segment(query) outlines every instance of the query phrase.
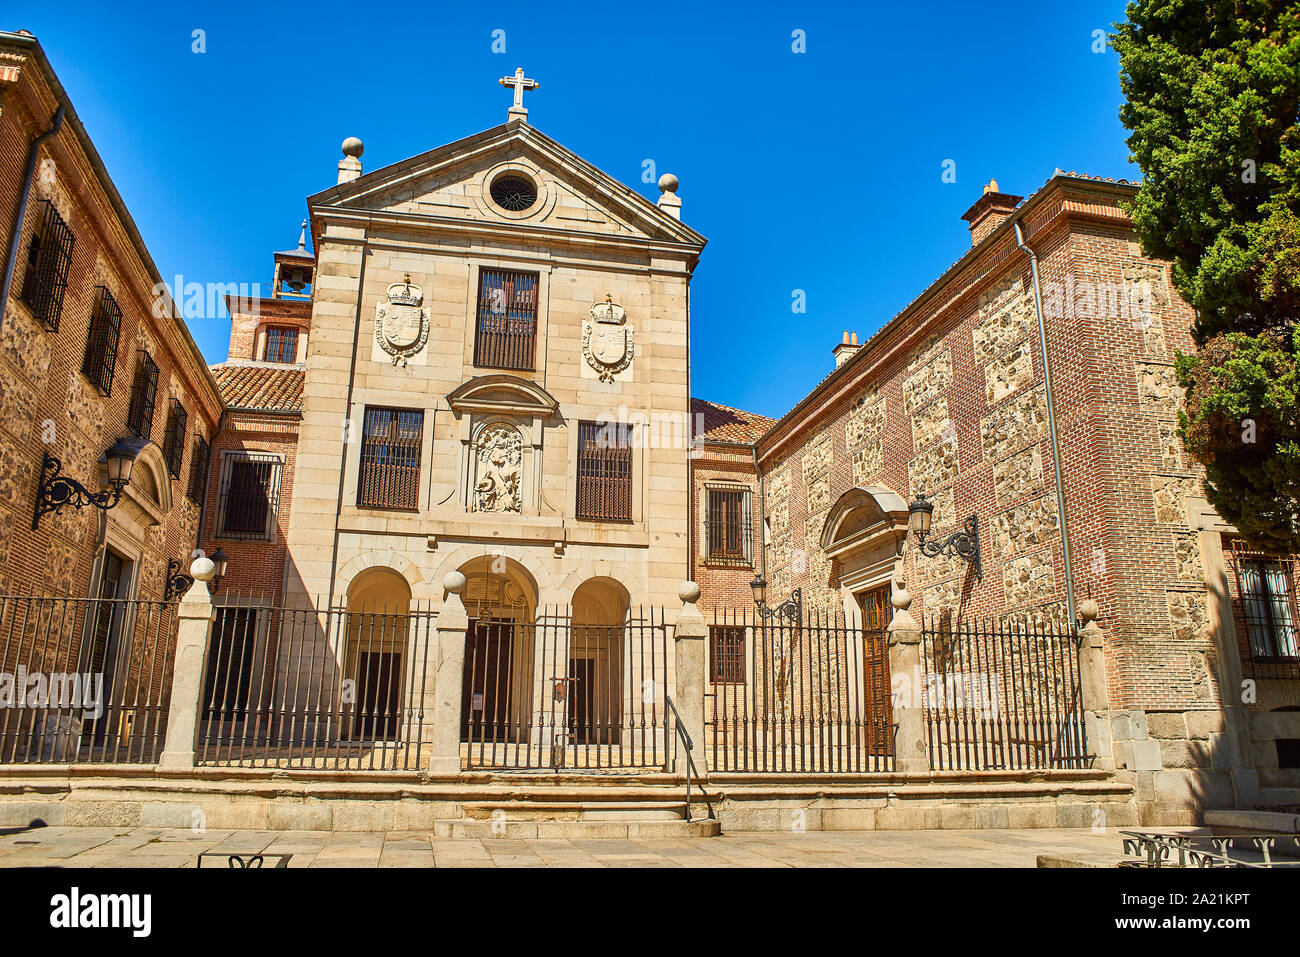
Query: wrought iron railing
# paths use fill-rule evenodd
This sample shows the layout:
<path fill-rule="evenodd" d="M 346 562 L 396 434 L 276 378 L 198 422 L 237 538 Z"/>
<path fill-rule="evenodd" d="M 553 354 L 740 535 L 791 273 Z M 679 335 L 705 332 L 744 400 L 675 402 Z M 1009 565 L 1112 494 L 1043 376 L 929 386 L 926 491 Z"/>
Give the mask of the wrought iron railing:
<path fill-rule="evenodd" d="M 1022 626 L 1003 620 L 972 621 L 949 625 L 927 618 L 922 628 L 920 694 L 926 717 L 929 756 L 932 770 L 976 770 L 1026 768 L 1081 768 L 1089 766 L 1080 693 L 1079 638 L 1051 625 Z"/>
<path fill-rule="evenodd" d="M 436 663 L 436 613 L 421 606 L 348 606 L 322 610 L 276 607 L 236 600 L 218 608 L 209 644 L 200 707 L 196 758 L 199 764 L 238 766 L 364 770 L 421 770 L 432 723 L 433 668 Z"/>
<path fill-rule="evenodd" d="M 1154 868 L 1257 868 L 1300 867 L 1300 835 L 1270 834 L 1195 834 L 1153 831 L 1121 830 L 1124 854 L 1134 859 L 1122 861 L 1120 866 Z"/>
<path fill-rule="evenodd" d="M 868 772 L 893 770 L 894 756 L 888 650 L 885 630 L 866 630 L 846 623 L 842 616 L 809 614 L 798 622 L 779 617 L 765 619 L 748 609 L 713 609 L 713 634 L 727 633 L 727 662 L 710 662 L 711 691 L 706 697 L 706 747 L 711 771 L 792 772 Z M 710 654 L 718 652 L 719 645 L 711 641 Z"/>
<path fill-rule="evenodd" d="M 155 763 L 161 751 L 166 728 L 176 634 L 175 605 L 156 601 L 116 599 L 85 599 L 0 595 L 0 763 Z"/>
<path fill-rule="evenodd" d="M 670 696 L 665 696 L 665 735 L 667 739 L 668 723 L 671 717 L 674 732 L 672 752 L 667 756 L 665 770 L 677 770 L 678 752 L 684 755 L 684 767 L 680 769 L 684 772 L 685 782 L 685 794 L 684 817 L 687 821 L 693 820 L 692 807 L 692 788 L 698 778 L 698 788 L 701 798 L 707 809 L 707 815 L 710 820 L 716 820 L 712 803 L 704 787 L 704 778 L 699 773 L 693 759 L 693 741 L 684 726 L 680 714 Z"/>

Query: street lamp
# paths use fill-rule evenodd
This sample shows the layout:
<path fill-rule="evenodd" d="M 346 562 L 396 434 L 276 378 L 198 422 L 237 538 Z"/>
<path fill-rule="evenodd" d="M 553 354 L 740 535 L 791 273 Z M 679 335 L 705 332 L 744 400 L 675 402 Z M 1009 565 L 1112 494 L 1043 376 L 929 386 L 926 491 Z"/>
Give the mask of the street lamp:
<path fill-rule="evenodd" d="M 37 529 L 41 517 L 48 513 L 56 513 L 68 504 L 77 509 L 92 506 L 104 511 L 112 509 L 120 499 L 122 490 L 130 481 L 134 462 L 138 449 L 120 438 L 105 454 L 99 465 L 100 483 L 106 487 L 97 492 L 92 492 L 76 480 L 63 474 L 60 460 L 48 453 L 44 453 L 32 524 L 33 532 Z"/>
<path fill-rule="evenodd" d="M 973 567 L 977 578 L 982 578 L 978 532 L 978 515 L 974 514 L 967 518 L 963 529 L 954 532 L 942 540 L 929 540 L 934 505 L 924 493 L 918 493 L 915 501 L 910 504 L 908 528 L 915 536 L 922 555 L 935 558 L 940 555 L 957 556 Z"/>
<path fill-rule="evenodd" d="M 219 546 L 209 557 L 214 565 L 214 572 L 212 580 L 212 590 L 214 594 L 219 589 L 221 580 L 225 576 L 228 565 L 228 557 Z"/>
<path fill-rule="evenodd" d="M 768 608 L 765 600 L 767 583 L 765 579 L 760 576 L 756 576 L 751 585 L 755 605 L 760 615 L 764 618 L 780 617 L 797 624 L 802 618 L 802 602 L 801 589 L 795 589 L 789 599 L 774 608 Z"/>

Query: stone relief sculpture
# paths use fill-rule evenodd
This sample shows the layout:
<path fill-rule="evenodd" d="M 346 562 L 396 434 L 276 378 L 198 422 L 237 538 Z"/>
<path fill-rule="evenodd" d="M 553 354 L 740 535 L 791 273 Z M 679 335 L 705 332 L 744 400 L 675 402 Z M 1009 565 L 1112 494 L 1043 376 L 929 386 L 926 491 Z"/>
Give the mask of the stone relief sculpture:
<path fill-rule="evenodd" d="M 476 480 L 474 488 L 475 511 L 521 513 L 522 438 L 517 428 L 504 423 L 499 423 L 485 428 L 479 436 L 476 446 Z"/>
<path fill-rule="evenodd" d="M 591 320 L 584 323 L 582 346 L 584 358 L 602 382 L 610 382 L 616 374 L 629 367 L 634 355 L 633 330 L 626 325 L 626 314 L 623 308 L 612 301 L 608 294 L 605 302 L 594 304 L 590 311 Z"/>
<path fill-rule="evenodd" d="M 392 357 L 394 365 L 405 365 L 408 358 L 420 352 L 426 344 L 429 332 L 428 312 L 422 308 L 423 293 L 421 287 L 410 284 L 410 277 L 407 273 L 404 282 L 391 284 L 387 291 L 387 302 L 379 304 L 376 309 L 375 330 L 376 340 L 382 349 Z"/>

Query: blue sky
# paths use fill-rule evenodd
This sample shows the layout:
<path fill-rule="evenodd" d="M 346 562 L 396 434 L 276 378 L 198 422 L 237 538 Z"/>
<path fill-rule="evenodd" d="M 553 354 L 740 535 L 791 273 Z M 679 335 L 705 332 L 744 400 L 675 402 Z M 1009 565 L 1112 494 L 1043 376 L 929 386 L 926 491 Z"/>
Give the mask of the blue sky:
<path fill-rule="evenodd" d="M 271 251 L 294 246 L 310 194 L 334 182 L 341 139 L 352 134 L 365 140 L 364 168 L 371 170 L 503 122 L 510 95 L 495 82 L 521 64 L 543 86 L 526 97 L 532 124 L 653 200 L 659 191 L 641 178 L 645 159 L 679 176 L 684 220 L 710 239 L 692 283 L 692 393 L 772 416 L 784 413 L 827 373 L 842 329 L 866 336 L 880 328 L 970 247 L 963 214 L 992 176 L 1004 191 L 1027 195 L 1059 168 L 1134 178 L 1119 120 L 1118 56 L 1093 52 L 1093 32 L 1123 18 L 1123 1 L 1069 3 L 588 4 L 564 3 L 388 4 L 380 2 L 128 4 L 8 0 L 1 26 L 37 34 L 142 232 L 163 276 L 202 282 L 268 282 Z M 224 360 L 229 322 L 218 317 L 191 321 L 192 333 L 210 362 Z M 492 52 L 493 30 L 505 30 L 506 53 Z M 791 312 L 795 289 L 806 292 L 806 313 Z M 206 53 L 191 52 L 195 29 L 205 30 Z M 942 182 L 944 160 L 955 160 L 956 183 Z M 806 53 L 792 52 L 795 30 L 804 31 Z"/>

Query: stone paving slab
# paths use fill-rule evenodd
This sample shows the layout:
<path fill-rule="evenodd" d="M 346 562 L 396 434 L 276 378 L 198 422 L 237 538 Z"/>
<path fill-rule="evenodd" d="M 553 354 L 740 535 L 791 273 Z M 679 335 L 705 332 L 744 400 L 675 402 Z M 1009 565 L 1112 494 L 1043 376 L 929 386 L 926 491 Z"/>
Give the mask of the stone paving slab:
<path fill-rule="evenodd" d="M 195 831 L 185 828 L 58 827 L 7 830 L 0 834 L 0 867 L 51 866 L 84 867 L 194 867 L 200 853 L 292 853 L 291 867 L 633 867 L 1034 867 L 1038 854 L 1094 859 L 1117 858 L 1123 853 L 1118 831 L 1096 833 L 1087 829 L 781 832 L 729 832 L 714 838 L 691 840 L 440 839 L 422 831 L 355 832 L 240 830 Z"/>

